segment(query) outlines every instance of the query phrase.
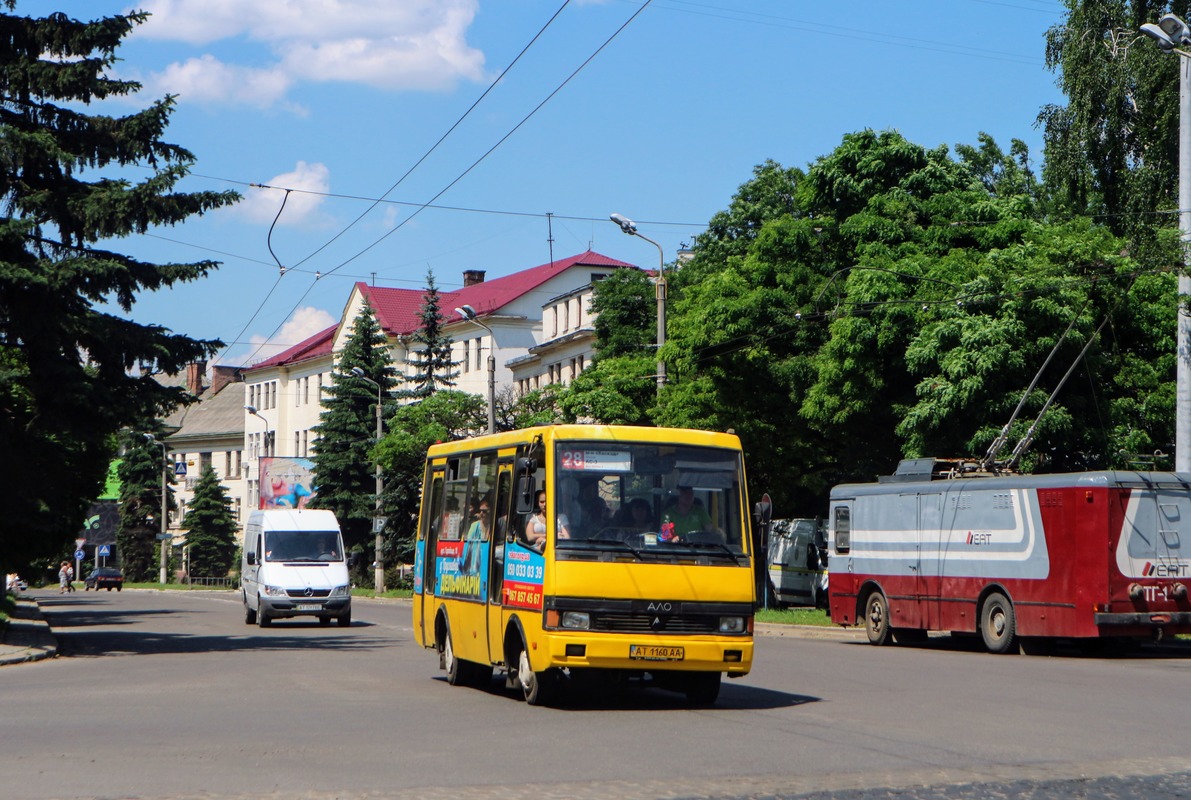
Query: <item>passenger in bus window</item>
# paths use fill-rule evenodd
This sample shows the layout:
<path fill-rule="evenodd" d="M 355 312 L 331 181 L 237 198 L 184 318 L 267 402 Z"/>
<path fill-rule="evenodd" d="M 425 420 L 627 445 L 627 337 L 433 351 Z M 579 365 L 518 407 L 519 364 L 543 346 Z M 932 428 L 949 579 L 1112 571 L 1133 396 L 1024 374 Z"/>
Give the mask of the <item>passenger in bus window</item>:
<path fill-rule="evenodd" d="M 712 519 L 702 505 L 695 500 L 693 488 L 689 486 L 680 486 L 677 499 L 663 511 L 661 531 L 663 539 L 674 537 L 678 538 L 697 531 L 713 531 Z"/>
<path fill-rule="evenodd" d="M 610 515 L 606 504 L 599 494 L 599 478 L 593 478 L 583 482 L 579 489 L 578 506 L 581 517 L 577 525 L 589 535 L 593 535 L 608 524 Z"/>
<path fill-rule="evenodd" d="M 545 490 L 538 490 L 535 496 L 535 513 L 531 515 L 526 525 L 524 539 L 538 552 L 544 550 L 547 532 L 547 502 Z M 570 539 L 569 520 L 565 514 L 559 514 L 557 520 L 558 539 Z"/>
<path fill-rule="evenodd" d="M 486 541 L 490 538 L 491 528 L 491 502 L 486 494 L 479 500 L 476 511 L 474 513 L 475 520 L 469 529 L 466 538 L 470 540 L 477 540 Z"/>
<path fill-rule="evenodd" d="M 445 510 L 441 517 L 439 533 L 439 538 L 445 540 L 454 540 L 459 538 L 459 532 L 461 525 L 461 516 L 459 512 L 459 499 L 454 496 L 447 496 L 445 503 Z"/>
<path fill-rule="evenodd" d="M 657 532 L 657 527 L 654 522 L 651 507 L 648 501 L 639 497 L 631 500 L 627 505 L 627 513 L 621 527 L 636 533 Z"/>

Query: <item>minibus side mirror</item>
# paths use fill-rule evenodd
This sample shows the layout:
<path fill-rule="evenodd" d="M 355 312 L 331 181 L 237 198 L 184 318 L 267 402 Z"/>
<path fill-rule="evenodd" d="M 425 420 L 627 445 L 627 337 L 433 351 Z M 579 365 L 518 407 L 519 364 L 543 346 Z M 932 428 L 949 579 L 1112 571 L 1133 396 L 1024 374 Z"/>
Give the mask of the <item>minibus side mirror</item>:
<path fill-rule="evenodd" d="M 534 506 L 535 486 L 535 482 L 532 475 L 522 475 L 518 480 L 516 500 L 516 513 L 521 514 L 531 514 L 535 512 Z"/>

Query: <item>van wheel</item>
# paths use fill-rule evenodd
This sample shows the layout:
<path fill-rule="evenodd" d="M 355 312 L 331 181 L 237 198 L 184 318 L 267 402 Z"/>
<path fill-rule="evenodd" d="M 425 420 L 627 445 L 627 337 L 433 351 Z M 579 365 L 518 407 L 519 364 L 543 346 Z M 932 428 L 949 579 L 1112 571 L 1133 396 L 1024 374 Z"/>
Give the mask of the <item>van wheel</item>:
<path fill-rule="evenodd" d="M 992 593 L 986 600 L 982 608 L 980 629 L 984 645 L 989 652 L 995 654 L 1004 654 L 1010 652 L 1016 645 L 1016 628 L 1015 615 L 1012 605 L 1005 596 L 999 593 Z"/>
<path fill-rule="evenodd" d="M 884 595 L 879 591 L 874 591 L 867 599 L 865 605 L 865 626 L 868 639 L 871 644 L 879 646 L 887 644 L 890 640 L 889 617 L 888 603 Z"/>
<path fill-rule="evenodd" d="M 555 689 L 556 675 L 549 670 L 533 673 L 529 660 L 526 646 L 523 641 L 518 657 L 517 680 L 522 689 L 525 702 L 529 705 L 538 706 L 547 704 L 552 698 Z"/>
<path fill-rule="evenodd" d="M 352 620 L 352 616 L 350 610 L 337 618 L 337 623 L 339 627 L 350 627 Z"/>
<path fill-rule="evenodd" d="M 242 594 L 242 600 L 244 605 L 245 617 L 245 624 L 252 625 L 257 622 L 257 612 L 249 607 L 247 603 L 246 596 Z"/>
<path fill-rule="evenodd" d="M 258 601 L 257 622 L 258 626 L 262 628 L 269 627 L 272 621 L 265 612 L 263 607 Z"/>

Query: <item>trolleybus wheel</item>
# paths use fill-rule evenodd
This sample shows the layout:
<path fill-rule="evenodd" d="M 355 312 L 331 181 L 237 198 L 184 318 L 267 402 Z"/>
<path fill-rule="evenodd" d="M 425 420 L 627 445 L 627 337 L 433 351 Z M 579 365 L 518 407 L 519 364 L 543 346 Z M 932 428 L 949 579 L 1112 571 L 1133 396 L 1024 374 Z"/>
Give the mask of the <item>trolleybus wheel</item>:
<path fill-rule="evenodd" d="M 870 643 L 878 646 L 887 644 L 890 638 L 889 631 L 889 614 L 888 603 L 884 595 L 879 591 L 874 591 L 868 598 L 865 604 L 865 624 L 867 636 Z"/>
<path fill-rule="evenodd" d="M 1009 600 L 1002 593 L 993 593 L 988 596 L 982 608 L 980 620 L 980 629 L 984 645 L 990 653 L 1003 654 L 1010 652 L 1016 643 L 1016 627 L 1014 610 Z"/>

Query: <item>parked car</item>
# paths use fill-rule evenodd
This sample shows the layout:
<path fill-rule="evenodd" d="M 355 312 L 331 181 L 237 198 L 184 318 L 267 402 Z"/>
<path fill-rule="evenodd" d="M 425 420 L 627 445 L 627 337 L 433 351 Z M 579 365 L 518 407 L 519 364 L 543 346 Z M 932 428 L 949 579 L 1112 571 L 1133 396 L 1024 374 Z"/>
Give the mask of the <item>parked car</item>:
<path fill-rule="evenodd" d="M 109 591 L 114 588 L 118 591 L 122 591 L 123 579 L 121 570 L 114 568 L 99 568 L 92 571 L 85 579 L 85 590 L 89 590 L 93 588 L 97 591 L 102 588 L 105 588 Z"/>
<path fill-rule="evenodd" d="M 6 590 L 12 592 L 23 592 L 28 590 L 28 585 L 26 581 L 20 578 L 17 573 L 12 573 L 7 575 L 6 580 Z"/>

